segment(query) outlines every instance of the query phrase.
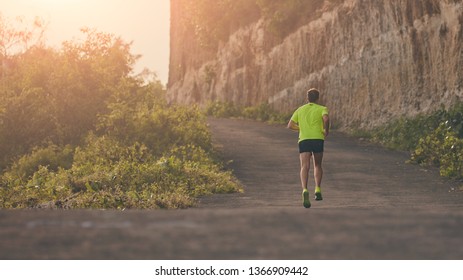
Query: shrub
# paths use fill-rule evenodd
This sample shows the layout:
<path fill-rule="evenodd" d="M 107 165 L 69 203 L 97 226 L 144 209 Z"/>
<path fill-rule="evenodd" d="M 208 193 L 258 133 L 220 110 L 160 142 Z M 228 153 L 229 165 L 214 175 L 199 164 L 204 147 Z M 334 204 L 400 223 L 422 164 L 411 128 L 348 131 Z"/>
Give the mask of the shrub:
<path fill-rule="evenodd" d="M 257 106 L 249 107 L 244 108 L 242 112 L 243 116 L 247 118 L 266 122 L 273 123 L 284 123 L 288 122 L 291 116 L 290 114 L 279 113 L 274 110 L 268 103 L 263 103 Z"/>
<path fill-rule="evenodd" d="M 0 107 L 0 208 L 46 207 L 59 208 L 179 208 L 193 205 L 197 196 L 218 192 L 240 191 L 239 186 L 214 158 L 210 135 L 205 120 L 206 116 L 195 106 L 185 107 L 167 104 L 164 86 L 158 80 L 146 81 L 140 76 L 131 76 L 131 71 L 138 56 L 130 54 L 130 46 L 117 37 L 84 28 L 87 39 L 82 42 L 64 42 L 60 51 L 37 45 L 17 54 L 5 58 L 9 67 L 0 78 L 2 83 Z M 238 2 L 224 0 L 222 4 L 234 5 Z M 19 32 L 20 37 L 29 37 L 33 35 Z M 199 1 L 205 8 L 209 2 Z M 247 1 L 243 0 L 238 3 L 246 5 Z"/>
<path fill-rule="evenodd" d="M 236 192 L 241 190 L 240 186 L 233 178 L 231 172 L 223 171 L 222 166 L 211 159 L 210 155 L 200 147 L 189 145 L 176 147 L 159 158 L 152 155 L 146 146 L 137 142 L 131 146 L 126 146 L 110 138 L 91 135 L 87 140 L 87 145 L 76 149 L 73 165 L 70 169 L 59 169 L 54 171 L 42 165 L 24 184 L 18 184 L 16 177 L 11 174 L 2 176 L 2 193 L 1 207 L 13 208 L 36 207 L 71 208 L 111 208 L 115 209 L 134 208 L 182 208 L 194 206 L 196 197 L 210 194 Z"/>
<path fill-rule="evenodd" d="M 31 153 L 21 157 L 15 162 L 13 164 L 8 172 L 8 173 L 15 174 L 21 181 L 33 175 L 41 166 L 46 167 L 51 170 L 56 171 L 61 167 L 66 169 L 71 167 L 73 160 L 74 149 L 69 145 L 63 146 L 65 147 L 60 147 L 54 144 L 50 144 L 46 147 L 41 148 L 36 146 Z"/>
<path fill-rule="evenodd" d="M 369 135 L 375 141 L 380 143 L 389 148 L 403 150 L 411 151 L 411 161 L 422 165 L 439 167 L 441 176 L 456 178 L 463 178 L 463 103 L 459 103 L 447 110 L 442 108 L 431 114 L 427 115 L 422 115 L 412 118 L 402 118 L 368 132 L 364 132 L 361 134 L 365 136 Z"/>
<path fill-rule="evenodd" d="M 183 208 L 193 206 L 197 197 L 214 193 L 225 193 L 241 191 L 241 187 L 234 179 L 230 171 L 225 171 L 220 163 L 214 159 L 210 133 L 207 128 L 204 114 L 196 107 L 168 106 L 161 95 L 154 94 L 147 88 L 137 88 L 131 92 L 121 93 L 108 104 L 108 114 L 101 115 L 97 132 L 90 131 L 82 144 L 73 149 L 69 145 L 62 148 L 52 144 L 45 148 L 37 148 L 31 154 L 23 156 L 12 166 L 11 170 L 1 175 L 0 190 L 0 207 L 9 208 L 41 207 L 64 208 L 111 208 L 115 209 L 134 208 Z"/>
<path fill-rule="evenodd" d="M 237 106 L 230 102 L 222 103 L 224 102 L 212 102 L 207 106 L 206 110 L 206 114 L 210 116 L 225 118 L 232 118 L 234 117 L 239 118 L 239 117 L 272 123 L 286 123 L 290 119 L 291 115 L 277 112 L 267 103 L 263 103 L 259 105 L 255 106 L 243 107 Z"/>
<path fill-rule="evenodd" d="M 420 164 L 429 166 L 431 165 L 439 167 L 441 176 L 448 177 L 463 178 L 463 139 L 459 137 L 452 129 L 444 123 L 441 123 L 432 133 L 420 139 L 418 144 L 411 156 L 412 161 Z"/>
<path fill-rule="evenodd" d="M 207 106 L 205 111 L 207 115 L 216 117 L 221 118 L 225 118 L 238 117 L 241 115 L 241 111 L 242 109 L 230 102 L 210 102 Z"/>

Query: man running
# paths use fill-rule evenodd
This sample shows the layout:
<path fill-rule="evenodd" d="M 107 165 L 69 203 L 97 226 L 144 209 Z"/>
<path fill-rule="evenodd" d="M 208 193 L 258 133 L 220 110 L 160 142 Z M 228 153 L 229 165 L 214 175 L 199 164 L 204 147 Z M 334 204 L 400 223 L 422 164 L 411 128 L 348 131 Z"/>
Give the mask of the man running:
<path fill-rule="evenodd" d="M 315 188 L 315 200 L 322 200 L 321 187 L 321 183 L 323 174 L 322 163 L 324 148 L 324 142 L 325 138 L 329 133 L 330 123 L 327 108 L 318 104 L 320 94 L 317 89 L 311 88 L 307 93 L 308 103 L 298 108 L 292 116 L 287 126 L 290 130 L 299 131 L 299 141 L 300 163 L 301 167 L 300 174 L 301 183 L 303 191 L 303 205 L 306 209 L 311 207 L 308 189 L 308 183 L 310 167 L 310 161 L 313 157 L 314 168 Z"/>

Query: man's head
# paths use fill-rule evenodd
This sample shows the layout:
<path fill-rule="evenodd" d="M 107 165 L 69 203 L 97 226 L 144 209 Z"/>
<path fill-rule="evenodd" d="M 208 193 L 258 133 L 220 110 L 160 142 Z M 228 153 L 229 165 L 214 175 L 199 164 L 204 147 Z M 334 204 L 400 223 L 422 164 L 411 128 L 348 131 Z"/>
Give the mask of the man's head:
<path fill-rule="evenodd" d="M 307 90 L 307 95 L 308 101 L 312 103 L 318 101 L 320 94 L 318 90 L 314 88 Z"/>

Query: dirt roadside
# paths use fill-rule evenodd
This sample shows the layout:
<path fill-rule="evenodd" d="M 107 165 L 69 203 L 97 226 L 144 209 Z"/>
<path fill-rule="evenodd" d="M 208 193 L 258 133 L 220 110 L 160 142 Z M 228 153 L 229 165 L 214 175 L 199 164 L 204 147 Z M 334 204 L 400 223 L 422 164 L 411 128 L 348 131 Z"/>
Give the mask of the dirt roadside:
<path fill-rule="evenodd" d="M 305 209 L 301 206 L 296 135 L 282 126 L 243 120 L 209 119 L 215 143 L 244 186 L 244 193 L 238 194 L 215 195 L 201 199 L 197 208 L 171 211 L 122 211 L 86 210 L 60 211 L 41 210 L 0 211 L 0 259 L 7 259 L 463 259 L 463 193 L 458 190 L 458 183 L 440 178 L 436 170 L 427 170 L 415 165 L 405 164 L 408 155 L 387 150 L 335 132 L 327 139 L 324 163 L 323 202 L 312 201 L 312 209 Z"/>

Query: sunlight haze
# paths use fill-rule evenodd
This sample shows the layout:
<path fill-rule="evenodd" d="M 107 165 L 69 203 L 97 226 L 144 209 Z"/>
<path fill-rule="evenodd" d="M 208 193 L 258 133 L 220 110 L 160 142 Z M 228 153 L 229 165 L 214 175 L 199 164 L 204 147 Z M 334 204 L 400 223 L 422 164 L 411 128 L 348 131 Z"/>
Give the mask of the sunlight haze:
<path fill-rule="evenodd" d="M 127 42 L 133 42 L 131 53 L 143 55 L 135 66 L 135 73 L 141 72 L 145 67 L 156 73 L 163 84 L 167 84 L 168 74 L 169 52 L 169 36 L 170 0 L 134 0 L 130 1 L 122 0 L 0 0 L 1 8 L 0 14 L 9 22 L 14 22 L 17 17 L 23 17 L 26 22 L 32 22 L 35 17 L 40 17 L 48 25 L 45 33 L 46 45 L 59 48 L 62 42 L 81 38 L 80 28 L 85 27 L 94 28 L 100 32 L 110 33 L 120 37 Z"/>

